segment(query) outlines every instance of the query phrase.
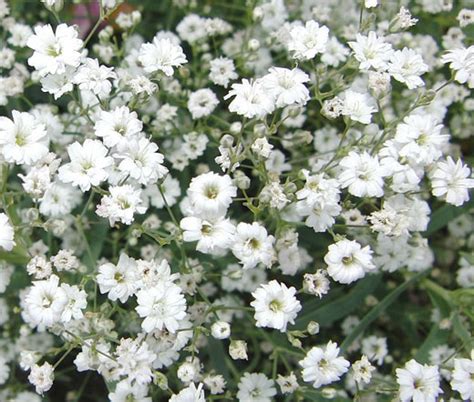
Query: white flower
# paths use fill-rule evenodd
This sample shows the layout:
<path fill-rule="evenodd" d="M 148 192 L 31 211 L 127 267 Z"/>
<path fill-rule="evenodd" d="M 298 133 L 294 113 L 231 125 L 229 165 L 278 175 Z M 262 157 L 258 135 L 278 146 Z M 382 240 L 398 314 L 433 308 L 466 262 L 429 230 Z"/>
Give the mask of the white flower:
<path fill-rule="evenodd" d="M 279 374 L 276 381 L 280 388 L 282 393 L 285 394 L 291 394 L 296 391 L 299 387 L 299 386 L 296 375 L 292 372 L 287 376 L 283 376 Z"/>
<path fill-rule="evenodd" d="M 269 73 L 262 77 L 261 82 L 263 87 L 275 100 L 276 107 L 283 107 L 294 104 L 303 105 L 310 99 L 309 91 L 304 84 L 310 80 L 309 76 L 304 72 L 297 68 L 291 70 L 286 68 L 273 67 L 269 69 Z"/>
<path fill-rule="evenodd" d="M 53 95 L 56 100 L 66 93 L 73 91 L 73 76 L 75 71 L 74 67 L 66 66 L 64 73 L 49 74 L 44 77 L 41 77 L 40 82 L 42 86 L 41 88 L 43 92 L 49 93 Z"/>
<path fill-rule="evenodd" d="M 342 104 L 341 114 L 344 116 L 348 116 L 351 120 L 365 124 L 370 124 L 373 113 L 377 111 L 376 107 L 374 105 L 374 101 L 372 97 L 367 93 L 362 93 L 354 91 L 348 89 L 341 94 Z"/>
<path fill-rule="evenodd" d="M 322 386 L 338 380 L 343 374 L 347 372 L 350 365 L 348 361 L 341 356 L 339 356 L 339 349 L 336 343 L 329 341 L 326 347 L 312 347 L 303 360 L 299 361 L 299 365 L 303 368 L 302 372 L 303 380 L 306 382 L 312 382 L 314 388 L 318 388 Z"/>
<path fill-rule="evenodd" d="M 69 145 L 67 149 L 70 160 L 70 162 L 60 167 L 58 172 L 60 180 L 65 183 L 70 183 L 74 186 L 78 186 L 83 192 L 88 191 L 93 186 L 97 186 L 102 182 L 108 178 L 108 173 L 106 169 L 113 165 L 113 159 L 107 155 L 108 149 L 103 145 L 101 141 L 96 140 L 86 139 L 82 145 L 78 142 Z"/>
<path fill-rule="evenodd" d="M 372 251 L 369 246 L 362 247 L 357 241 L 344 239 L 328 247 L 328 253 L 325 255 L 324 260 L 328 266 L 328 274 L 335 280 L 340 283 L 347 284 L 355 281 L 364 277 L 366 273 L 375 269 L 375 266 L 372 261 Z"/>
<path fill-rule="evenodd" d="M 142 290 L 137 293 L 137 304 L 136 311 L 140 317 L 145 318 L 142 323 L 142 328 L 147 332 L 151 332 L 157 329 L 161 330 L 165 327 L 169 332 L 174 333 L 179 329 L 179 320 L 185 319 L 186 313 L 186 302 L 182 293 L 181 288 L 174 284 L 169 282 L 159 282 L 154 287 Z"/>
<path fill-rule="evenodd" d="M 133 111 L 131 112 L 127 106 L 120 106 L 109 112 L 105 111 L 100 111 L 99 120 L 94 124 L 95 135 L 103 138 L 104 144 L 108 147 L 112 147 L 116 146 L 120 149 L 125 147 L 131 139 L 139 139 L 144 124 L 138 119 L 137 113 Z"/>
<path fill-rule="evenodd" d="M 113 392 L 109 393 L 108 396 L 110 402 L 125 402 L 129 401 L 144 402 L 152 402 L 152 398 L 147 397 L 148 393 L 148 386 L 136 383 L 132 384 L 125 379 L 117 383 Z"/>
<path fill-rule="evenodd" d="M 429 70 L 429 66 L 424 63 L 422 56 L 412 49 L 404 48 L 401 51 L 397 50 L 391 55 L 388 68 L 388 72 L 398 81 L 406 84 L 409 89 L 413 89 L 424 85 L 424 81 L 419 77 Z"/>
<path fill-rule="evenodd" d="M 206 25 L 206 19 L 201 17 L 196 14 L 188 14 L 177 24 L 176 30 L 180 38 L 192 44 L 199 41 L 203 39 L 207 36 Z"/>
<path fill-rule="evenodd" d="M 262 118 L 268 114 L 273 112 L 275 108 L 275 103 L 272 97 L 267 94 L 260 80 L 250 81 L 244 78 L 241 83 L 237 83 L 233 84 L 230 91 L 224 98 L 225 99 L 235 96 L 229 106 L 229 111 L 242 115 L 248 118 Z"/>
<path fill-rule="evenodd" d="M 226 384 L 226 382 L 223 376 L 219 374 L 215 374 L 217 375 L 208 375 L 204 377 L 203 381 L 206 387 L 210 389 L 211 394 L 216 395 L 214 394 L 219 394 L 224 392 Z"/>
<path fill-rule="evenodd" d="M 231 332 L 231 329 L 230 324 L 224 321 L 218 321 L 214 323 L 213 323 L 211 327 L 211 333 L 214 338 L 222 340 L 222 339 L 226 339 L 230 336 Z"/>
<path fill-rule="evenodd" d="M 474 45 L 467 48 L 453 49 L 448 51 L 448 53 L 442 56 L 441 61 L 444 63 L 450 63 L 450 68 L 456 72 L 455 76 L 455 80 L 460 83 L 463 84 L 467 83 L 469 88 L 474 88 Z"/>
<path fill-rule="evenodd" d="M 21 350 L 20 355 L 19 364 L 23 371 L 29 371 L 41 358 L 41 354 L 38 352 L 33 351 L 29 350 Z"/>
<path fill-rule="evenodd" d="M 0 385 L 2 385 L 6 383 L 9 377 L 10 373 L 10 368 L 8 363 L 10 363 L 2 356 L 0 356 Z"/>
<path fill-rule="evenodd" d="M 81 52 L 83 44 L 82 40 L 78 38 L 78 32 L 74 27 L 70 27 L 63 23 L 57 26 L 54 33 L 51 25 L 37 26 L 34 29 L 35 34 L 29 37 L 26 45 L 35 51 L 28 60 L 28 64 L 35 68 L 42 77 L 48 74 L 60 74 L 66 71 L 67 66 L 76 67 L 80 64 Z"/>
<path fill-rule="evenodd" d="M 428 114 L 420 115 L 416 115 L 412 114 L 404 118 L 403 122 L 397 125 L 394 141 L 400 148 L 398 152 L 401 157 L 405 157 L 417 164 L 427 165 L 438 159 L 442 153 L 441 149 L 449 141 L 449 135 L 445 134 L 441 134 L 442 126 L 433 115 Z"/>
<path fill-rule="evenodd" d="M 253 143 L 251 146 L 251 150 L 261 157 L 267 159 L 270 155 L 273 148 L 273 145 L 269 143 L 266 137 L 261 137 L 263 138 L 257 138 Z"/>
<path fill-rule="evenodd" d="M 275 239 L 272 235 L 268 235 L 265 227 L 255 222 L 251 224 L 240 222 L 236 228 L 236 233 L 232 250 L 235 257 L 239 259 L 244 269 L 248 269 L 256 267 L 260 262 L 267 267 L 270 267 L 273 262 L 274 256 L 273 244 Z"/>
<path fill-rule="evenodd" d="M 347 42 L 354 52 L 355 59 L 360 62 L 359 69 L 364 70 L 368 70 L 372 68 L 378 71 L 385 71 L 388 67 L 387 63 L 393 53 L 393 50 L 391 44 L 385 42 L 382 37 L 377 37 L 376 32 L 370 31 L 367 36 L 360 34 L 356 34 L 356 41 Z"/>
<path fill-rule="evenodd" d="M 203 389 L 203 384 L 199 384 L 197 388 L 193 382 L 190 385 L 182 390 L 177 394 L 170 397 L 169 402 L 205 402 L 205 394 Z"/>
<path fill-rule="evenodd" d="M 474 397 L 474 354 L 471 350 L 471 359 L 463 358 L 458 358 L 454 359 L 454 369 L 452 373 L 451 386 L 454 391 L 458 391 L 460 393 L 463 400 L 472 400 Z"/>
<path fill-rule="evenodd" d="M 203 88 L 198 90 L 191 93 L 188 100 L 187 107 L 191 114 L 193 119 L 200 119 L 198 118 L 209 116 L 214 110 L 219 103 L 217 97 L 213 91 L 208 88 Z"/>
<path fill-rule="evenodd" d="M 137 265 L 135 260 L 122 253 L 119 258 L 117 265 L 110 263 L 101 264 L 98 269 L 99 273 L 96 278 L 101 294 L 108 293 L 108 298 L 113 301 L 119 300 L 123 303 L 136 292 L 138 285 Z"/>
<path fill-rule="evenodd" d="M 44 392 L 46 392 L 52 387 L 54 379 L 54 368 L 47 361 L 40 366 L 36 364 L 32 367 L 31 371 L 28 377 L 30 383 L 35 386 L 35 389 L 38 394 L 43 395 Z"/>
<path fill-rule="evenodd" d="M 361 359 L 353 363 L 352 367 L 354 379 L 357 383 L 363 383 L 368 384 L 372 377 L 372 372 L 376 370 L 374 366 L 368 360 L 367 356 L 362 355 Z"/>
<path fill-rule="evenodd" d="M 235 68 L 233 60 L 228 58 L 223 57 L 219 57 L 210 61 L 210 69 L 209 78 L 214 84 L 223 86 L 226 89 L 231 80 L 232 81 L 238 78 L 238 74 L 235 72 Z"/>
<path fill-rule="evenodd" d="M 328 293 L 330 288 L 330 283 L 327 277 L 327 273 L 321 269 L 319 269 L 313 274 L 305 273 L 303 279 L 303 287 L 304 291 L 310 294 L 318 296 L 320 299 L 324 295 Z"/>
<path fill-rule="evenodd" d="M 81 203 L 81 194 L 79 190 L 69 185 L 64 184 L 58 181 L 51 184 L 51 185 L 46 191 L 41 201 L 39 210 L 41 214 L 50 217 L 60 217 L 69 214 L 75 207 Z"/>
<path fill-rule="evenodd" d="M 56 275 L 52 275 L 46 280 L 34 281 L 32 286 L 28 292 L 25 299 L 26 312 L 28 315 L 28 319 L 36 326 L 51 326 L 59 321 L 64 310 L 68 302 L 68 298 L 66 292 L 59 285 L 59 279 Z"/>
<path fill-rule="evenodd" d="M 193 210 L 199 217 L 213 219 L 226 214 L 227 210 L 232 202 L 232 198 L 236 196 L 237 188 L 232 182 L 232 179 L 227 175 L 222 176 L 212 172 L 208 172 L 193 178 L 187 191 Z"/>
<path fill-rule="evenodd" d="M 65 323 L 69 322 L 72 319 L 78 320 L 83 318 L 83 311 L 87 306 L 87 293 L 75 285 L 62 284 L 61 287 L 65 292 L 68 298 L 68 302 L 61 316 L 61 321 Z"/>
<path fill-rule="evenodd" d="M 401 402 L 417 401 L 424 402 L 433 402 L 437 401 L 437 397 L 442 391 L 440 387 L 440 378 L 437 366 L 421 365 L 413 359 L 406 363 L 405 368 L 400 368 L 396 369 L 397 382 L 400 386 L 399 391 L 399 395 Z"/>
<path fill-rule="evenodd" d="M 290 51 L 295 59 L 302 60 L 309 60 L 314 58 L 319 53 L 325 53 L 329 35 L 329 29 L 324 25 L 320 27 L 318 23 L 312 20 L 306 22 L 305 26 L 295 26 L 289 31 L 290 38 L 286 45 L 288 50 Z"/>
<path fill-rule="evenodd" d="M 106 98 L 110 93 L 112 88 L 112 84 L 108 79 L 117 79 L 117 74 L 113 72 L 113 68 L 100 65 L 97 59 L 87 58 L 78 70 L 74 77 L 73 82 L 79 85 L 79 89 L 90 91 L 96 95 L 101 99 Z"/>
<path fill-rule="evenodd" d="M 247 344 L 245 341 L 241 340 L 231 340 L 230 344 L 229 345 L 229 354 L 233 360 L 243 359 L 244 360 L 248 360 L 247 349 Z"/>
<path fill-rule="evenodd" d="M 387 340 L 385 337 L 378 337 L 373 335 L 371 336 L 367 336 L 362 339 L 362 353 L 368 357 L 370 361 L 374 361 L 379 366 L 383 365 L 384 359 L 388 355 Z"/>
<path fill-rule="evenodd" d="M 117 380 L 122 376 L 127 378 L 126 379 L 129 383 L 143 385 L 149 384 L 153 380 L 152 365 L 157 356 L 150 348 L 147 342 L 144 342 L 143 336 L 139 336 L 135 339 L 129 338 L 122 338 L 115 351 L 116 359 L 116 363 L 112 373 L 112 379 Z"/>
<path fill-rule="evenodd" d="M 288 323 L 293 324 L 296 317 L 301 308 L 301 303 L 295 298 L 296 290 L 293 286 L 289 288 L 283 283 L 278 283 L 275 279 L 266 284 L 262 285 L 255 291 L 251 294 L 256 299 L 249 304 L 255 309 L 255 318 L 257 327 L 267 327 L 277 329 L 285 333 Z"/>
<path fill-rule="evenodd" d="M 474 187 L 474 179 L 470 178 L 471 170 L 458 159 L 456 163 L 449 155 L 445 161 L 442 160 L 437 163 L 435 169 L 430 175 L 432 188 L 432 192 L 434 196 L 443 198 L 447 202 L 456 206 L 460 206 L 465 202 L 469 200 L 469 189 Z"/>
<path fill-rule="evenodd" d="M 181 46 L 174 44 L 169 38 L 159 39 L 155 37 L 152 43 L 146 43 L 141 46 L 138 58 L 142 64 L 144 69 L 147 73 L 152 73 L 158 71 L 162 71 L 167 76 L 173 76 L 173 67 L 178 67 L 187 62 L 186 57 Z"/>
<path fill-rule="evenodd" d="M 119 153 L 112 155 L 116 158 L 121 160 L 118 166 L 118 170 L 136 180 L 143 185 L 154 184 L 159 179 L 163 178 L 169 170 L 163 164 L 164 160 L 164 156 L 158 152 L 158 145 L 144 137 L 138 140 L 134 139 L 130 139 L 124 149 Z"/>
<path fill-rule="evenodd" d="M 353 151 L 350 151 L 348 156 L 344 157 L 338 165 L 343 169 L 338 178 L 342 188 L 348 187 L 349 194 L 359 197 L 382 197 L 384 193 L 383 189 L 384 181 L 383 177 L 386 175 L 385 169 L 380 166 L 377 156 L 372 156 L 367 152 L 360 154 Z"/>
<path fill-rule="evenodd" d="M 190 242 L 197 241 L 196 251 L 217 255 L 221 255 L 232 245 L 235 231 L 235 227 L 229 220 L 222 217 L 212 220 L 206 220 L 196 217 L 186 217 L 181 220 L 180 225 L 181 229 L 183 229 L 183 240 L 186 242 Z"/>
<path fill-rule="evenodd" d="M 25 112 L 21 112 L 14 110 L 12 113 L 12 119 L 5 117 L 0 117 L 0 149 L 1 153 L 7 162 L 11 163 L 31 165 L 35 163 L 45 156 L 48 152 L 48 138 L 46 128 L 44 124 L 39 122 L 32 114 Z"/>
<path fill-rule="evenodd" d="M 340 214 L 341 208 L 339 205 L 340 195 L 339 184 L 336 180 L 324 178 L 324 174 L 312 176 L 307 171 L 303 171 L 306 182 L 304 188 L 296 192 L 297 199 L 299 200 L 296 204 L 296 212 L 302 216 L 307 216 L 305 223 L 307 226 L 311 227 L 317 232 L 322 232 L 326 230 L 335 223 L 335 217 Z"/>
<path fill-rule="evenodd" d="M 0 213 L 0 225 L 1 229 L 0 240 L 0 247 L 7 251 L 11 251 L 16 244 L 14 240 L 14 231 L 13 227 L 10 222 L 8 216 L 4 213 Z"/>
<path fill-rule="evenodd" d="M 238 391 L 236 396 L 239 402 L 271 402 L 276 394 L 277 392 L 273 380 L 268 379 L 263 373 L 250 373 L 246 372 L 241 378 L 238 387 Z"/>
<path fill-rule="evenodd" d="M 27 263 L 26 269 L 29 275 L 33 275 L 37 279 L 45 279 L 49 277 L 52 273 L 52 265 L 44 256 L 40 255 L 36 255 Z"/>

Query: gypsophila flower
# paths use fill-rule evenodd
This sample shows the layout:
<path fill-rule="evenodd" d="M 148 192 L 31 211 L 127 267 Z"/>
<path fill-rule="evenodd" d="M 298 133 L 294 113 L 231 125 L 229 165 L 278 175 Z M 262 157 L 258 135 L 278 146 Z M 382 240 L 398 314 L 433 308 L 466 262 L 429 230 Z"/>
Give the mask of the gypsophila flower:
<path fill-rule="evenodd" d="M 0 148 L 1 154 L 6 161 L 10 163 L 31 165 L 35 163 L 45 156 L 48 152 L 48 138 L 45 125 L 41 123 L 31 114 L 14 110 L 12 113 L 12 119 L 5 117 L 0 117 Z"/>
<path fill-rule="evenodd" d="M 279 283 L 273 280 L 257 289 L 252 295 L 256 299 L 249 304 L 255 309 L 255 318 L 257 327 L 267 327 L 277 329 L 285 333 L 288 323 L 293 324 L 298 312 L 301 310 L 301 303 L 295 298 L 296 289 L 292 287 L 288 287 L 283 283 Z"/>
<path fill-rule="evenodd" d="M 84 192 L 89 190 L 93 186 L 98 186 L 100 183 L 108 178 L 108 174 L 107 170 L 113 163 L 113 159 L 107 155 L 108 151 L 106 147 L 100 141 L 96 140 L 86 139 L 82 145 L 78 142 L 71 144 L 67 149 L 70 160 L 70 162 L 60 167 L 58 176 L 61 181 L 65 183 L 69 183 L 80 188 Z"/>
<path fill-rule="evenodd" d="M 54 33 L 51 25 L 37 26 L 34 30 L 35 34 L 29 37 L 27 41 L 27 46 L 34 50 L 33 54 L 28 60 L 28 64 L 35 68 L 42 77 L 48 74 L 60 74 L 65 72 L 67 66 L 76 67 L 79 65 L 81 58 L 81 51 L 83 44 L 82 40 L 78 38 L 78 32 L 74 27 L 70 27 L 63 23 L 57 26 Z"/>
<path fill-rule="evenodd" d="M 368 384 L 371 380 L 372 376 L 372 372 L 375 371 L 375 367 L 371 365 L 366 355 L 362 355 L 361 359 L 357 361 L 352 364 L 352 370 L 355 382 Z"/>
<path fill-rule="evenodd" d="M 355 196 L 360 197 L 368 196 L 373 197 L 382 197 L 384 193 L 383 189 L 384 181 L 383 179 L 386 174 L 383 167 L 380 166 L 378 158 L 370 156 L 367 152 L 361 154 L 351 151 L 348 156 L 344 157 L 339 164 L 343 170 L 338 178 L 342 188 L 348 188 L 349 193 Z"/>
<path fill-rule="evenodd" d="M 78 71 L 74 76 L 73 82 L 78 85 L 80 89 L 90 91 L 96 95 L 101 99 L 105 98 L 111 93 L 112 85 L 109 79 L 116 79 L 117 76 L 113 69 L 99 64 L 98 60 L 87 58 L 78 70 Z"/>
<path fill-rule="evenodd" d="M 137 301 L 138 305 L 136 309 L 140 317 L 145 317 L 142 323 L 142 327 L 146 332 L 150 332 L 156 329 L 160 330 L 165 328 L 173 334 L 179 327 L 178 322 L 186 316 L 186 303 L 179 287 L 173 283 L 159 282 L 154 287 L 144 290 L 140 290 L 137 294 Z"/>
<path fill-rule="evenodd" d="M 455 71 L 455 80 L 460 83 L 463 84 L 467 83 L 469 88 L 474 88 L 474 45 L 467 48 L 453 49 L 448 51 L 445 55 L 442 56 L 441 61 L 444 63 L 449 63 L 451 69 Z"/>
<path fill-rule="evenodd" d="M 172 395 L 168 402 L 187 402 L 191 401 L 196 402 L 205 402 L 205 394 L 203 389 L 203 384 L 199 384 L 197 388 L 193 382 L 186 388 L 185 388 L 175 395 Z"/>
<path fill-rule="evenodd" d="M 0 213 L 0 226 L 2 229 L 0 237 L 0 247 L 7 251 L 11 251 L 15 245 L 14 236 L 14 230 L 7 215 L 4 213 Z"/>
<path fill-rule="evenodd" d="M 309 100 L 309 92 L 304 83 L 309 82 L 309 76 L 301 70 L 297 68 L 291 70 L 284 68 L 272 67 L 267 75 L 261 78 L 261 82 L 263 87 L 275 100 L 276 107 L 283 107 L 294 104 L 303 105 Z"/>
<path fill-rule="evenodd" d="M 122 186 L 114 186 L 109 188 L 110 195 L 103 196 L 99 205 L 97 205 L 96 213 L 103 218 L 108 218 L 110 226 L 114 226 L 116 222 L 120 222 L 126 225 L 130 225 L 134 220 L 134 214 L 144 214 L 146 210 L 146 207 L 142 206 L 141 191 L 136 189 L 130 185 L 126 184 Z"/>
<path fill-rule="evenodd" d="M 307 293 L 318 296 L 320 299 L 324 295 L 328 293 L 330 287 L 330 283 L 326 276 L 326 272 L 320 269 L 315 272 L 317 273 L 311 274 L 304 274 L 303 284 L 303 288 Z"/>
<path fill-rule="evenodd" d="M 413 359 L 405 364 L 405 368 L 401 369 L 401 368 L 396 369 L 397 381 L 399 385 L 399 397 L 402 402 L 407 402 L 413 400 L 418 400 L 428 402 L 433 402 L 437 400 L 437 397 L 442 391 L 440 387 L 440 380 L 437 366 L 422 365 Z"/>
<path fill-rule="evenodd" d="M 474 187 L 474 179 L 470 178 L 471 173 L 469 168 L 463 164 L 461 160 L 454 161 L 449 155 L 445 161 L 442 160 L 437 163 L 435 168 L 430 175 L 433 195 L 441 197 L 451 204 L 458 206 L 469 200 L 468 188 L 469 189 Z"/>
<path fill-rule="evenodd" d="M 331 341 L 324 347 L 314 347 L 310 349 L 303 360 L 299 361 L 299 365 L 303 368 L 302 372 L 303 380 L 306 382 L 311 382 L 314 388 L 319 388 L 324 385 L 337 381 L 343 374 L 347 372 L 350 365 L 348 361 L 341 356 L 339 356 L 339 349 L 336 343 Z"/>
<path fill-rule="evenodd" d="M 68 302 L 68 298 L 66 292 L 59 286 L 59 277 L 55 275 L 51 275 L 48 279 L 39 281 L 34 281 L 25 298 L 26 311 L 28 319 L 34 326 L 48 327 L 58 322 Z"/>
<path fill-rule="evenodd" d="M 295 26 L 289 31 L 290 38 L 286 45 L 289 51 L 295 59 L 302 60 L 307 60 L 312 59 L 319 53 L 323 53 L 325 52 L 329 34 L 329 29 L 325 26 L 320 26 L 315 20 L 310 20 L 303 26 Z"/>
<path fill-rule="evenodd" d="M 452 373 L 451 386 L 453 390 L 459 392 L 463 400 L 471 400 L 474 396 L 474 384 L 473 380 L 474 368 L 474 355 L 471 350 L 471 358 L 454 358 L 454 369 Z"/>
<path fill-rule="evenodd" d="M 125 303 L 129 297 L 135 294 L 138 285 L 137 280 L 138 275 L 136 261 L 122 253 L 117 264 L 107 263 L 100 265 L 98 269 L 97 281 L 101 294 L 107 293 L 110 300 L 114 301 L 119 300 L 123 303 Z"/>
<path fill-rule="evenodd" d="M 340 114 L 347 116 L 352 120 L 364 124 L 368 124 L 371 122 L 372 114 L 377 110 L 373 104 L 373 99 L 366 93 L 361 93 L 351 90 L 347 90 L 341 95 L 342 99 Z"/>
<path fill-rule="evenodd" d="M 372 68 L 379 71 L 385 71 L 388 67 L 388 61 L 393 54 L 393 50 L 390 44 L 385 42 L 383 37 L 378 37 L 375 31 L 370 31 L 367 36 L 360 34 L 356 34 L 356 41 L 347 42 L 354 52 L 355 59 L 360 62 L 359 67 L 362 70 L 368 70 Z"/>
<path fill-rule="evenodd" d="M 400 52 L 400 50 L 395 51 L 391 56 L 388 66 L 388 73 L 396 80 L 407 85 L 410 90 L 424 85 L 424 81 L 419 77 L 429 70 L 428 65 L 424 63 L 422 56 L 412 49 L 404 48 Z"/>
<path fill-rule="evenodd" d="M 254 81 L 243 79 L 241 83 L 232 84 L 232 88 L 224 98 L 225 100 L 234 97 L 229 106 L 229 111 L 242 115 L 248 118 L 262 118 L 273 111 L 275 107 L 275 104 L 271 96 L 269 96 L 263 87 L 262 82 L 258 80 Z"/>
<path fill-rule="evenodd" d="M 188 100 L 187 107 L 191 114 L 193 119 L 198 119 L 210 115 L 214 110 L 219 103 L 218 99 L 213 91 L 207 88 L 203 88 L 191 93 Z"/>
<path fill-rule="evenodd" d="M 145 138 L 140 138 L 139 140 L 131 139 L 123 147 L 120 153 L 114 154 L 115 158 L 121 160 L 118 164 L 118 170 L 136 180 L 143 185 L 154 183 L 165 176 L 168 170 L 163 164 L 164 160 L 164 156 L 158 152 L 158 146 L 154 143 Z"/>
<path fill-rule="evenodd" d="M 95 134 L 103 139 L 104 144 L 108 147 L 112 147 L 116 146 L 120 149 L 127 145 L 130 139 L 139 139 L 144 124 L 138 119 L 136 112 L 130 111 L 128 107 L 124 106 L 120 106 L 109 112 L 107 111 L 101 111 L 100 116 L 94 127 Z"/>
<path fill-rule="evenodd" d="M 236 196 L 236 188 L 232 183 L 231 178 L 227 175 L 221 176 L 215 173 L 209 172 L 196 177 L 192 179 L 188 190 L 188 194 L 193 209 L 195 213 L 203 217 L 213 217 L 225 215 L 228 208 L 232 202 L 232 198 Z"/>
<path fill-rule="evenodd" d="M 241 222 L 237 225 L 235 237 L 232 249 L 233 254 L 240 260 L 244 269 L 254 268 L 257 264 L 261 263 L 267 267 L 270 267 L 273 261 L 274 255 L 273 245 L 275 238 L 271 235 L 269 235 L 264 227 L 255 222 L 249 224 Z"/>
<path fill-rule="evenodd" d="M 53 385 L 54 377 L 54 368 L 47 361 L 40 366 L 36 364 L 33 366 L 29 375 L 28 378 L 31 384 L 35 386 L 35 389 L 38 394 L 43 395 L 43 393 L 49 391 Z"/>
<path fill-rule="evenodd" d="M 233 340 L 230 342 L 229 349 L 229 355 L 230 355 L 232 359 L 236 360 L 241 359 L 246 360 L 248 359 L 247 350 L 247 344 L 245 341 L 239 340 Z"/>
<path fill-rule="evenodd" d="M 210 61 L 210 69 L 209 78 L 214 84 L 224 86 L 222 87 L 227 88 L 230 82 L 238 78 L 238 74 L 235 72 L 235 68 L 233 60 L 228 58 L 223 57 L 219 57 Z"/>
<path fill-rule="evenodd" d="M 328 247 L 328 253 L 325 255 L 324 260 L 328 266 L 328 274 L 335 280 L 341 283 L 350 283 L 364 277 L 366 273 L 374 270 L 375 266 L 372 261 L 372 251 L 369 246 L 362 247 L 359 243 L 353 240 L 344 239 Z"/>
<path fill-rule="evenodd" d="M 246 373 L 242 376 L 238 386 L 237 399 L 241 402 L 270 402 L 276 394 L 276 389 L 274 386 L 274 381 L 268 379 L 263 373 Z"/>
<path fill-rule="evenodd" d="M 178 45 L 173 44 L 171 40 L 166 38 L 162 39 L 154 38 L 152 43 L 146 43 L 141 46 L 139 55 L 139 59 L 143 66 L 144 70 L 148 73 L 152 73 L 158 71 L 162 71 L 167 76 L 172 76 L 174 71 L 173 67 L 179 67 L 187 62 L 186 56 L 184 54 L 182 48 Z"/>

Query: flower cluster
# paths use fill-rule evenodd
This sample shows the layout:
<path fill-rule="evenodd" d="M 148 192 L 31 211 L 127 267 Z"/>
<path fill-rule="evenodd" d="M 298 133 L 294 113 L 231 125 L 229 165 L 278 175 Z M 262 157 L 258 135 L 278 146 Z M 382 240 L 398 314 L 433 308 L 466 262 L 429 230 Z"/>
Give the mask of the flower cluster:
<path fill-rule="evenodd" d="M 208 399 L 247 402 L 326 400 L 409 401 L 474 400 L 474 253 L 474 228 L 470 196 L 474 114 L 474 82 L 473 9 L 452 0 L 408 0 L 401 2 L 334 0 L 264 0 L 221 3 L 181 0 L 154 2 L 109 0 L 65 3 L 60 0 L 43 0 L 37 3 L 0 1 L 0 351 L 0 401 L 63 400 L 203 402 Z"/>

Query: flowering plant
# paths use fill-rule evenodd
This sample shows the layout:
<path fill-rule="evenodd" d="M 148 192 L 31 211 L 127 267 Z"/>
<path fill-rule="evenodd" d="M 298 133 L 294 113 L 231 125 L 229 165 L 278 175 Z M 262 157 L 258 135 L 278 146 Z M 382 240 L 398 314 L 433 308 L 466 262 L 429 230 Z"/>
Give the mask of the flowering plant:
<path fill-rule="evenodd" d="M 474 228 L 469 191 L 474 185 L 471 177 L 474 73 L 473 12 L 462 1 L 440 0 L 389 1 L 281 0 L 122 2 L 111 0 L 66 4 L 60 0 L 0 2 L 0 326 L 0 401 L 172 401 L 236 400 L 244 402 L 327 400 L 399 401 L 474 400 L 474 290 Z"/>

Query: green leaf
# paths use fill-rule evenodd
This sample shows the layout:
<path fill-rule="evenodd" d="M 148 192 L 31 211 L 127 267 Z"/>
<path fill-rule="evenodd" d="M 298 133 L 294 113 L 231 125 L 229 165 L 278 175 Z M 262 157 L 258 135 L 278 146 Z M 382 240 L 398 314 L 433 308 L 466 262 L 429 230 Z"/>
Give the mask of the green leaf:
<path fill-rule="evenodd" d="M 466 352 L 470 353 L 472 348 L 474 344 L 474 340 L 470 332 L 464 325 L 458 313 L 455 313 L 452 318 L 453 330 L 454 334 L 462 341 L 462 345 Z"/>
<path fill-rule="evenodd" d="M 340 319 L 345 317 L 357 309 L 360 305 L 364 303 L 366 296 L 372 294 L 379 284 L 380 284 L 382 276 L 379 274 L 375 275 L 372 275 L 358 282 L 351 291 L 347 294 L 330 303 L 328 303 L 319 308 L 314 308 L 312 304 L 310 309 L 305 308 L 296 321 L 295 329 L 304 329 L 310 321 L 316 321 L 322 326 L 328 326 Z"/>
<path fill-rule="evenodd" d="M 432 327 L 426 339 L 420 347 L 416 353 L 415 358 L 418 362 L 423 364 L 428 363 L 429 357 L 429 353 L 434 347 L 438 346 L 447 342 L 449 335 L 449 331 L 445 330 L 439 328 L 439 324 L 435 323 Z"/>
<path fill-rule="evenodd" d="M 108 222 L 104 221 L 97 224 L 91 226 L 91 228 L 85 231 L 85 235 L 89 244 L 90 252 L 85 252 L 83 257 L 83 261 L 90 269 L 94 270 L 96 267 L 96 263 L 100 256 L 102 251 L 107 234 L 110 228 Z"/>
<path fill-rule="evenodd" d="M 208 351 L 211 363 L 216 372 L 222 375 L 228 381 L 232 380 L 231 379 L 228 369 L 226 365 L 226 360 L 228 357 L 224 349 L 222 342 L 217 340 L 212 337 L 208 337 Z"/>
<path fill-rule="evenodd" d="M 408 280 L 403 283 L 389 293 L 385 298 L 369 311 L 357 326 L 345 339 L 341 345 L 341 351 L 343 351 L 349 347 L 353 342 L 374 320 L 406 290 L 410 285 L 414 283 L 427 274 L 430 271 L 428 270 L 419 273 L 413 276 Z"/>
<path fill-rule="evenodd" d="M 474 197 L 462 206 L 458 207 L 447 204 L 436 210 L 432 213 L 430 222 L 427 229 L 424 233 L 424 236 L 427 237 L 448 225 L 449 222 L 469 211 L 474 205 Z"/>

